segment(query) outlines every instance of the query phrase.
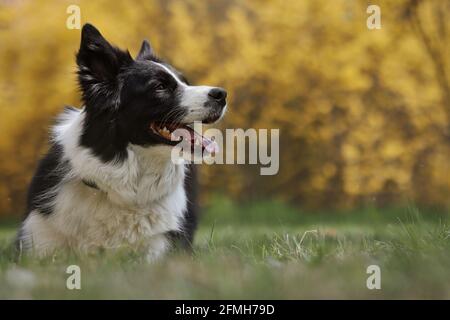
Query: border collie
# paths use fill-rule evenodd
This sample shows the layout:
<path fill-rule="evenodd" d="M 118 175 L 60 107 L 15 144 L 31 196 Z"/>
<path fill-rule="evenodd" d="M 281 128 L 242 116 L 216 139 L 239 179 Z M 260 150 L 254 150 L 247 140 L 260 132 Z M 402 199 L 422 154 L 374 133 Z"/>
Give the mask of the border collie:
<path fill-rule="evenodd" d="M 195 173 L 192 165 L 173 162 L 171 158 L 171 148 L 180 142 L 170 134 L 181 127 L 189 132 L 191 145 L 212 143 L 191 128 L 193 122 L 214 123 L 222 117 L 226 108 L 226 91 L 222 88 L 206 86 L 193 86 L 173 67 L 156 57 L 148 42 L 144 41 L 137 57 L 133 59 L 129 53 L 111 45 L 94 26 L 87 24 L 82 28 L 80 48 L 76 56 L 78 79 L 84 105 L 81 109 L 66 107 L 52 130 L 50 149 L 39 165 L 30 185 L 27 204 L 27 214 L 18 233 L 17 242 L 20 251 L 33 252 L 42 257 L 61 249 L 68 249 L 77 252 L 92 252 L 101 249 L 124 247 L 143 251 L 150 260 L 157 258 L 169 249 L 174 239 L 180 239 L 187 246 L 191 245 L 196 224 L 196 212 L 194 185 Z"/>

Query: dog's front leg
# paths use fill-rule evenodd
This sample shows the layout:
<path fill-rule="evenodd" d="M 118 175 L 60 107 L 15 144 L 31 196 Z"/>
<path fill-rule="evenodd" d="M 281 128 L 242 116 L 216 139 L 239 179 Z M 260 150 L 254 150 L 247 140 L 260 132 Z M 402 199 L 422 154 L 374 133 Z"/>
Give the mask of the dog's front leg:
<path fill-rule="evenodd" d="M 157 260 L 165 254 L 168 250 L 170 246 L 170 242 L 165 234 L 161 234 L 150 237 L 148 241 L 147 250 L 146 260 L 149 262 L 153 262 Z"/>

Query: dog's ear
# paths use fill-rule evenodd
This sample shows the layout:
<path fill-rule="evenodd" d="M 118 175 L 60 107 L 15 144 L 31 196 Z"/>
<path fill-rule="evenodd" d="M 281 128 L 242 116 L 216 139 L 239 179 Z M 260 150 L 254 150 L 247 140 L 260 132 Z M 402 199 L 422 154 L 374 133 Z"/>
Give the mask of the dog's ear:
<path fill-rule="evenodd" d="M 76 56 L 76 60 L 79 68 L 78 74 L 81 85 L 83 86 L 83 81 L 89 81 L 90 84 L 97 82 L 110 81 L 116 77 L 121 67 L 132 62 L 133 60 L 129 53 L 112 46 L 100 33 L 92 24 L 86 24 L 82 27 L 80 48 Z"/>
<path fill-rule="evenodd" d="M 142 43 L 141 48 L 137 56 L 136 55 L 136 60 L 151 60 L 154 54 L 153 55 L 153 50 L 150 44 L 147 40 L 144 40 Z"/>

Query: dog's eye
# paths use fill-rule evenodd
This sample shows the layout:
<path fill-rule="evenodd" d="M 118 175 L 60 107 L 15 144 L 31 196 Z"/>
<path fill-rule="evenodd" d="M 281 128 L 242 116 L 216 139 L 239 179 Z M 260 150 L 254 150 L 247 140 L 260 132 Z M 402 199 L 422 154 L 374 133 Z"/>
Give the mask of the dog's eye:
<path fill-rule="evenodd" d="M 164 90 L 168 87 L 166 85 L 162 83 L 158 83 L 155 87 L 156 90 Z"/>

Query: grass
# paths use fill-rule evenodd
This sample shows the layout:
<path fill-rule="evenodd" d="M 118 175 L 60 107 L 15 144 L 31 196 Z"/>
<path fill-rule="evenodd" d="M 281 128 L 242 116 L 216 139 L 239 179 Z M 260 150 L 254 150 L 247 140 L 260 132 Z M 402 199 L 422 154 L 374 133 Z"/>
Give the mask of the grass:
<path fill-rule="evenodd" d="M 61 255 L 43 260 L 23 259 L 18 264 L 14 263 L 10 244 L 15 232 L 14 226 L 8 225 L 0 229 L 0 298 L 69 299 L 302 299 L 356 298 L 367 299 L 431 298 L 450 299 L 450 230 L 448 213 L 433 211 L 419 212 L 416 208 L 378 209 L 364 209 L 347 212 L 315 213 L 302 212 L 277 202 L 266 202 L 239 206 L 223 199 L 217 198 L 215 207 L 207 208 L 197 235 L 194 254 L 190 255 L 182 252 L 173 252 L 166 258 L 154 264 L 146 264 L 136 253 L 124 252 L 107 252 L 94 256 Z M 66 285 L 66 267 L 74 263 L 81 267 L 82 279 L 82 290 L 67 290 Z M 377 264 L 381 269 L 381 290 L 368 290 L 366 286 L 367 266 Z"/>

